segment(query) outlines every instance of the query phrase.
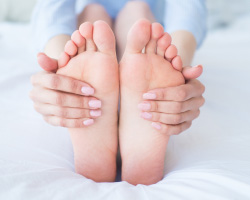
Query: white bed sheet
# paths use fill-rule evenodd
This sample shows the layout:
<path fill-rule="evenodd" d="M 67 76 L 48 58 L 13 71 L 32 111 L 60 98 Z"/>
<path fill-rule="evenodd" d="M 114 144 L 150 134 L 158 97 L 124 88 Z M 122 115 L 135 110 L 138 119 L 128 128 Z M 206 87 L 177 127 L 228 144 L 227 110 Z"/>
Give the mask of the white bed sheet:
<path fill-rule="evenodd" d="M 35 56 L 29 49 L 29 26 L 18 24 L 0 24 L 0 139 L 0 199 L 23 199 L 27 200 L 44 199 L 125 199 L 168 199 L 173 200 L 216 199 L 237 199 L 241 200 L 250 199 L 250 105 L 250 81 L 249 77 L 250 71 L 250 27 L 246 28 L 243 20 L 249 23 L 250 18 L 245 18 L 226 30 L 220 30 L 210 33 L 202 48 L 197 53 L 194 63 L 204 63 L 204 74 L 200 79 L 206 86 L 206 105 L 202 108 L 200 118 L 194 122 L 192 128 L 178 136 L 171 137 L 167 150 L 166 159 L 165 176 L 163 180 L 156 184 L 149 186 L 132 186 L 125 182 L 107 183 L 96 183 L 77 174 L 74 171 L 72 146 L 66 129 L 49 126 L 42 120 L 41 116 L 34 111 L 32 103 L 29 99 L 28 94 L 31 89 L 29 78 L 32 74 L 40 70 L 36 63 Z"/>

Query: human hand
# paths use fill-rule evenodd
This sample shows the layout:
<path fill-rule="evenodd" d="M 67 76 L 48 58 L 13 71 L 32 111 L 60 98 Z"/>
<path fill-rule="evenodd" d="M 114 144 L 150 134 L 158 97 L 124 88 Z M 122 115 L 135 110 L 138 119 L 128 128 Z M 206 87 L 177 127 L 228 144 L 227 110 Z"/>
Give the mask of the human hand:
<path fill-rule="evenodd" d="M 58 75 L 54 73 L 48 72 L 43 71 L 32 76 L 31 81 L 33 88 L 30 93 L 30 97 L 34 103 L 34 107 L 36 111 L 43 115 L 45 121 L 52 125 L 56 126 L 60 126 L 70 128 L 78 128 L 88 126 L 94 123 L 94 118 L 101 116 L 101 101 L 94 97 L 90 96 L 94 94 L 94 89 L 87 84 L 69 77 Z"/>
<path fill-rule="evenodd" d="M 142 111 L 141 116 L 147 120 L 152 121 L 152 126 L 161 132 L 170 135 L 175 135 L 179 134 L 190 127 L 193 120 L 199 116 L 200 112 L 199 108 L 204 104 L 205 100 L 202 95 L 204 93 L 205 89 L 204 85 L 199 81 L 196 78 L 200 76 L 202 72 L 202 66 L 198 66 L 195 68 L 187 67 L 182 70 L 184 76 L 187 81 L 185 85 L 178 86 L 151 90 L 143 95 L 144 101 L 138 105 L 139 109 Z M 151 95 L 146 95 L 149 93 Z"/>

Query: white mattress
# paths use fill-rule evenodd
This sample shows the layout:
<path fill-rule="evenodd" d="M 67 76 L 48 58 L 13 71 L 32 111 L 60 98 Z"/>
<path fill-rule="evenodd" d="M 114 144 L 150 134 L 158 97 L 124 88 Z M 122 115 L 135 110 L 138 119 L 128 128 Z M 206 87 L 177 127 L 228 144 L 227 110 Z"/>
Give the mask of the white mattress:
<path fill-rule="evenodd" d="M 0 199 L 8 200 L 17 199 L 33 200 L 40 199 L 103 199 L 115 200 L 142 199 L 186 200 L 203 199 L 213 200 L 222 199 L 237 199 L 241 200 L 250 199 L 250 87 L 250 59 L 249 55 L 250 49 L 250 27 L 246 28 L 245 22 L 250 22 L 249 16 L 226 30 L 220 30 L 210 33 L 202 48 L 198 51 L 194 63 L 203 63 L 205 70 L 201 80 L 206 86 L 206 104 L 202 109 L 200 118 L 194 122 L 192 128 L 178 136 L 172 136 L 167 149 L 165 175 L 164 179 L 155 185 L 147 186 L 140 185 L 132 186 L 125 182 L 105 183 L 95 183 L 74 172 L 72 145 L 66 129 L 53 127 L 45 123 L 40 115 L 33 110 L 33 106 L 28 94 L 31 89 L 29 78 L 32 74 L 40 70 L 36 63 L 35 54 L 29 50 L 29 26 L 18 24 L 0 24 L 0 146 Z"/>

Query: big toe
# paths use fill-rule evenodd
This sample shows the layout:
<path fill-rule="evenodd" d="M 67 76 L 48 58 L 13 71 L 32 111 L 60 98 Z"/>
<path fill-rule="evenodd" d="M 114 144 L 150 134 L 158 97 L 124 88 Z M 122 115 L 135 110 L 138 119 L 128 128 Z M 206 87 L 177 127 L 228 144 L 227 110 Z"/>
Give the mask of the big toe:
<path fill-rule="evenodd" d="M 49 57 L 45 54 L 43 53 L 39 53 L 37 56 L 37 60 L 40 66 L 46 71 L 53 72 L 51 71 L 56 71 L 58 68 L 58 61 L 55 59 Z"/>
<path fill-rule="evenodd" d="M 140 19 L 142 20 L 139 20 L 133 25 L 128 34 L 127 39 L 126 52 L 135 53 L 141 53 L 149 41 L 150 39 L 151 29 L 151 25 L 150 21 L 144 19 Z"/>
<path fill-rule="evenodd" d="M 93 33 L 93 39 L 97 47 L 97 48 L 100 52 L 114 55 L 116 51 L 115 50 L 116 46 L 115 41 L 115 37 L 113 32 L 109 25 L 105 22 L 100 20 L 98 21 L 96 21 L 93 26 L 94 26 Z"/>

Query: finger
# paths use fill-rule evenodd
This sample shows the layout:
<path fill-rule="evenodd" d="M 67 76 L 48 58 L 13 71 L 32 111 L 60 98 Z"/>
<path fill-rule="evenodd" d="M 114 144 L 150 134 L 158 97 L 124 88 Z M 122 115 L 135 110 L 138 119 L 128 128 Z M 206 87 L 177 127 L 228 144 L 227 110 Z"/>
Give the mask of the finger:
<path fill-rule="evenodd" d="M 95 120 L 86 118 L 84 119 L 67 119 L 54 116 L 44 116 L 44 120 L 48 123 L 54 126 L 57 126 L 69 128 L 82 128 L 93 125 Z"/>
<path fill-rule="evenodd" d="M 93 97 L 86 97 L 78 95 L 70 94 L 51 90 L 42 88 L 35 88 L 30 92 L 30 97 L 33 101 L 41 103 L 51 104 L 56 106 L 65 107 L 77 108 L 92 109 L 96 109 L 101 108 L 101 101 Z"/>
<path fill-rule="evenodd" d="M 177 102 L 173 101 L 145 101 L 139 104 L 138 107 L 140 110 L 145 111 L 158 112 L 162 113 L 175 114 L 185 112 L 191 110 L 196 110 L 203 106 L 205 102 L 205 99 L 201 96 L 199 97 L 192 98 L 186 101 Z"/>
<path fill-rule="evenodd" d="M 37 56 L 37 60 L 39 64 L 41 67 L 42 68 L 46 71 L 51 72 L 56 72 L 56 71 L 58 68 L 58 61 L 55 59 L 48 57 L 47 55 L 43 53 L 39 53 Z"/>
<path fill-rule="evenodd" d="M 159 131 L 159 133 L 166 134 L 170 136 L 173 135 L 177 135 L 188 129 L 191 126 L 192 122 L 185 122 L 181 124 L 177 125 L 168 125 L 157 122 L 152 122 L 152 124 L 151 124 L 155 129 Z"/>
<path fill-rule="evenodd" d="M 182 71 L 182 73 L 185 79 L 187 80 L 191 79 L 195 79 L 199 77 L 202 73 L 203 72 L 203 68 L 202 65 L 199 65 L 195 67 L 184 67 Z"/>
<path fill-rule="evenodd" d="M 199 81 L 196 79 L 191 79 L 193 80 L 189 80 L 186 84 L 174 87 L 162 88 L 151 90 L 146 93 L 143 94 L 143 99 L 152 100 L 172 101 L 185 101 L 191 98 L 200 96 L 204 93 L 205 89 L 204 85 Z"/>
<path fill-rule="evenodd" d="M 187 121 L 192 121 L 198 117 L 200 113 L 200 111 L 199 110 L 196 110 L 192 111 L 188 111 L 183 113 L 177 114 L 169 114 L 153 112 L 143 112 L 141 113 L 141 117 L 147 120 L 155 122 L 159 122 L 168 125 L 177 125 Z"/>
<path fill-rule="evenodd" d="M 40 85 L 40 86 L 51 89 L 69 93 L 73 93 L 75 94 L 89 96 L 94 94 L 94 89 L 89 85 L 85 83 L 75 79 L 68 77 L 52 73 L 39 73 L 37 74 L 36 74 L 31 77 L 31 81 L 34 86 Z"/>
<path fill-rule="evenodd" d="M 48 104 L 35 103 L 34 106 L 35 110 L 41 114 L 47 116 L 54 116 L 69 119 L 89 118 L 96 118 L 101 116 L 101 110 L 94 110 L 75 108 L 68 108 L 56 106 Z"/>

